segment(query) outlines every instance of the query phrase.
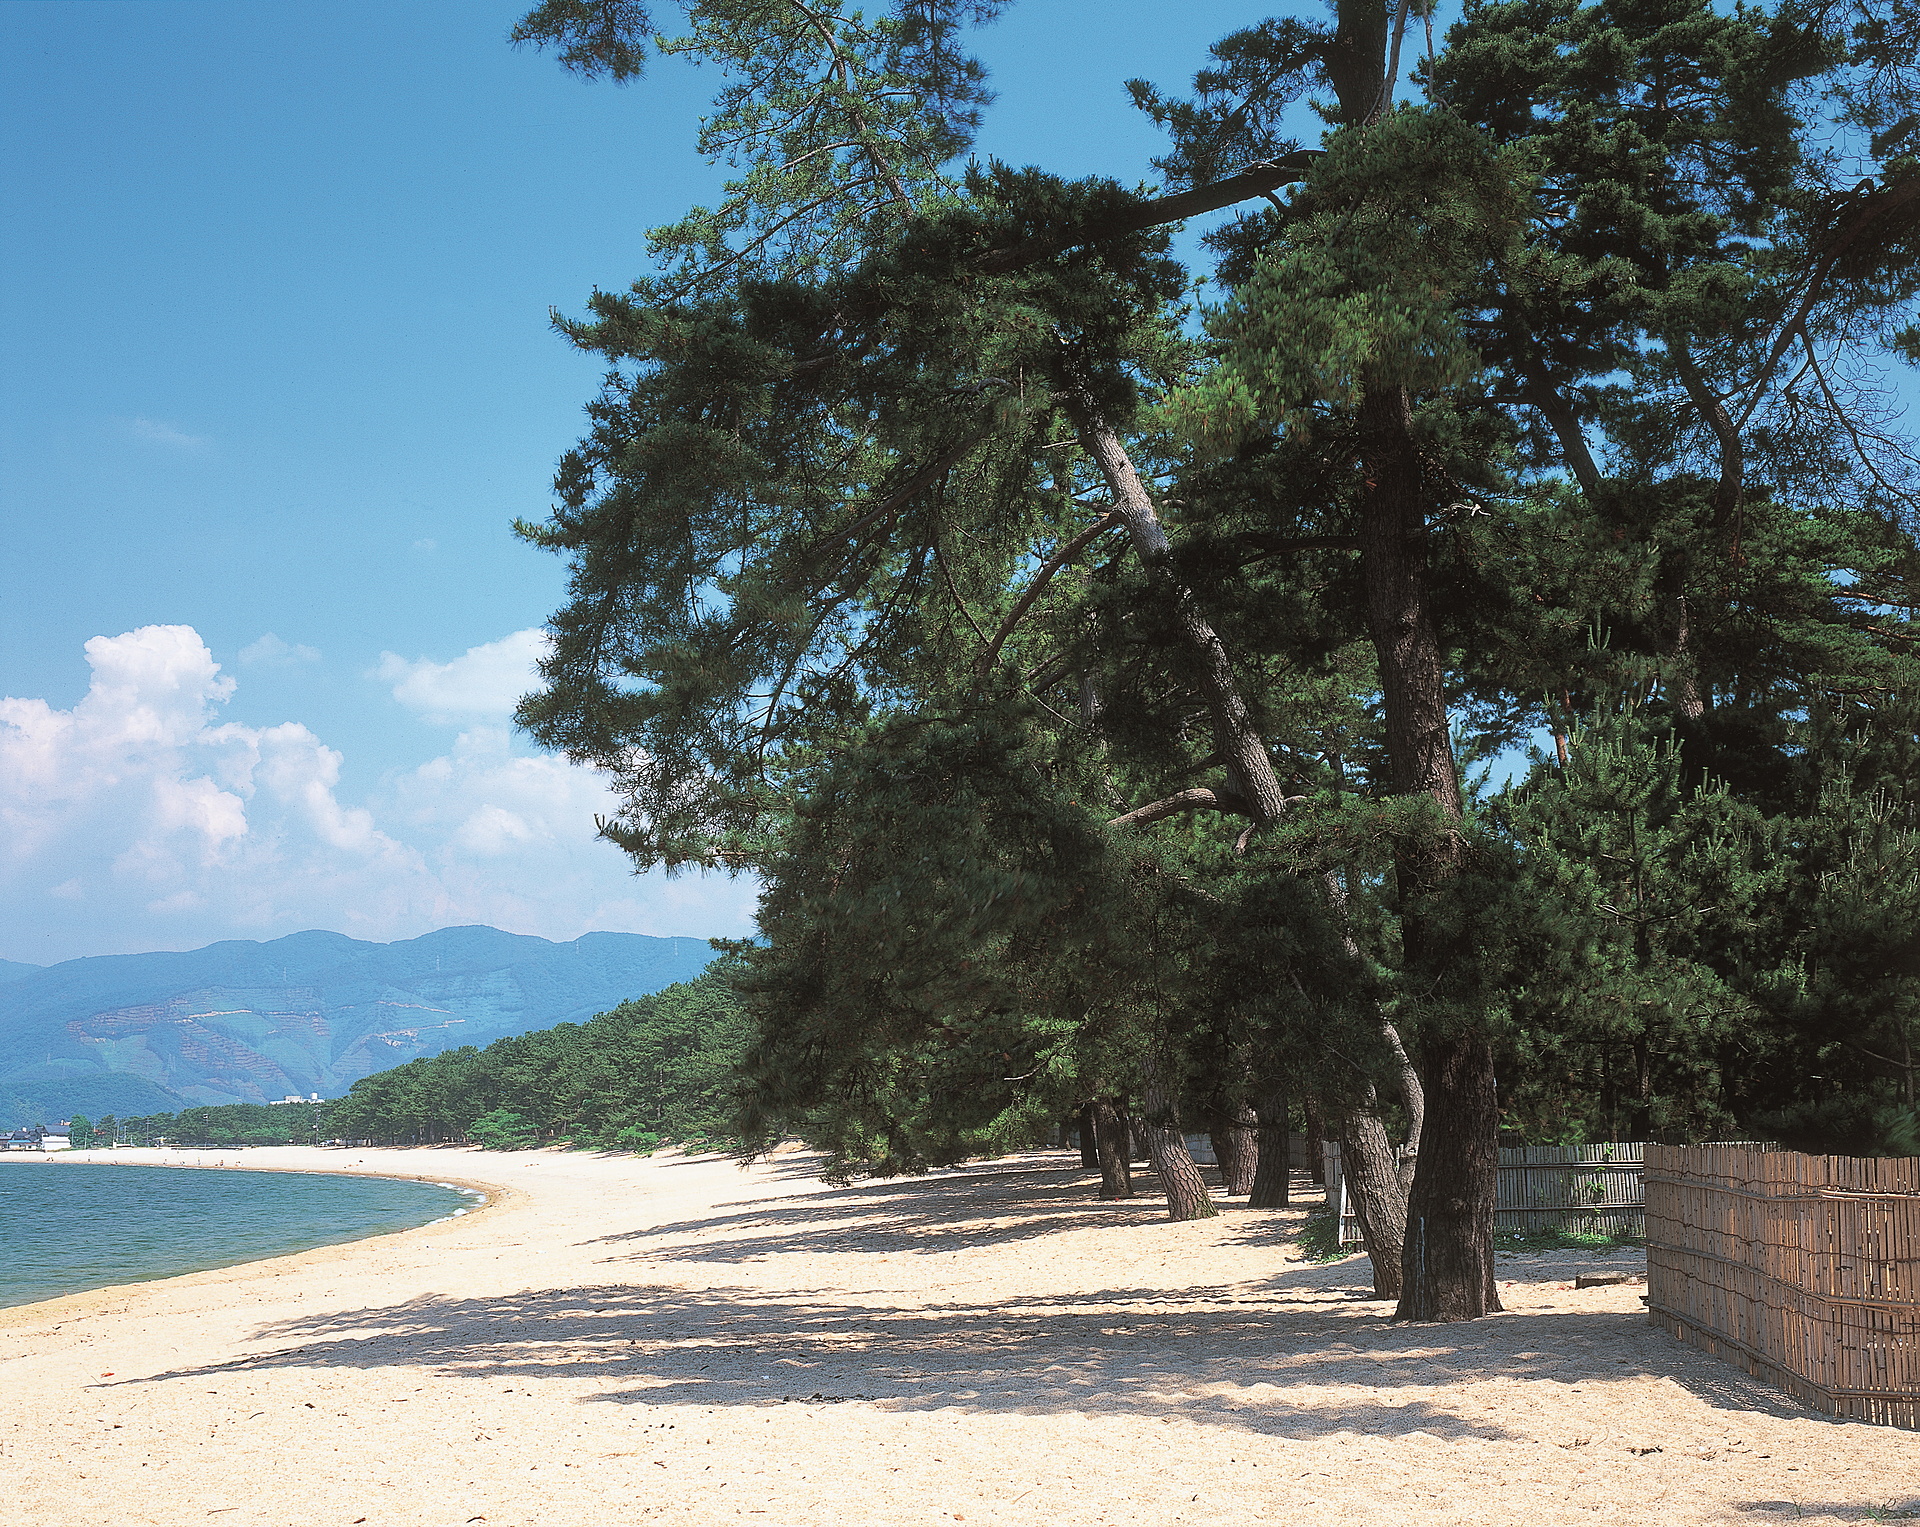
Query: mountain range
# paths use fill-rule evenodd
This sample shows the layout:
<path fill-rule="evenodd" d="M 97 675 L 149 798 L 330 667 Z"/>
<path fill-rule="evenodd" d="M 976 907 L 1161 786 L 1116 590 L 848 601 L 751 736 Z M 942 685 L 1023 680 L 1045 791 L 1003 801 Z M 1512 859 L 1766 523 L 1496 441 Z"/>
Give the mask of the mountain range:
<path fill-rule="evenodd" d="M 590 1017 L 627 999 L 694 977 L 714 956 L 706 940 L 595 932 L 565 944 L 484 927 L 461 927 L 385 945 L 314 930 L 266 942 L 226 941 L 199 950 L 81 958 L 42 968 L 0 961 L 0 1128 L 81 1114 L 135 1116 L 205 1104 L 273 1101 L 289 1095 L 339 1095 L 358 1078 L 420 1056 Z"/>

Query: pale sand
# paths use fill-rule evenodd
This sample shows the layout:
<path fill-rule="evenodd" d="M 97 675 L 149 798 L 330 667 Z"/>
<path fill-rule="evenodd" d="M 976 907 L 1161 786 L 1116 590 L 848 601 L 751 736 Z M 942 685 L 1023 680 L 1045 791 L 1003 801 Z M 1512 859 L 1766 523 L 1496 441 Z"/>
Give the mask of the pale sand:
<path fill-rule="evenodd" d="M 421 1230 L 298 1256 L 0 1312 L 0 1478 L 10 1519 L 31 1524 L 269 1524 L 273 1527 L 615 1527 L 628 1523 L 908 1524 L 1211 1524 L 1864 1522 L 1920 1508 L 1920 1434 L 1818 1417 L 1647 1326 L 1637 1286 L 1573 1291 L 1572 1274 L 1604 1263 L 1581 1255 L 1511 1260 L 1510 1314 L 1470 1325 L 1399 1327 L 1366 1294 L 1364 1261 L 1304 1267 L 1284 1250 L 1302 1212 L 1230 1208 L 1217 1220 L 1175 1226 L 1152 1198 L 1101 1206 L 1067 1156 L 1043 1153 L 913 1180 L 828 1189 L 791 1155 L 744 1173 L 715 1158 L 281 1149 L 245 1152 L 244 1165 L 349 1169 L 504 1185 L 500 1206 Z"/>

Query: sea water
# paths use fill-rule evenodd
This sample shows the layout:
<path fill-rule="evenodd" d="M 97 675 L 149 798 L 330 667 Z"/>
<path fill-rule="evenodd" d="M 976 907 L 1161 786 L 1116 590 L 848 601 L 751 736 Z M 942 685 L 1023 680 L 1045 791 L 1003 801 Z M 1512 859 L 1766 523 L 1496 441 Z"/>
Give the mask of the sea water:
<path fill-rule="evenodd" d="M 415 1227 L 464 1211 L 480 1200 L 478 1194 L 449 1185 L 332 1174 L 29 1161 L 17 1159 L 0 1163 L 0 1308 L 99 1287 L 169 1277 Z"/>

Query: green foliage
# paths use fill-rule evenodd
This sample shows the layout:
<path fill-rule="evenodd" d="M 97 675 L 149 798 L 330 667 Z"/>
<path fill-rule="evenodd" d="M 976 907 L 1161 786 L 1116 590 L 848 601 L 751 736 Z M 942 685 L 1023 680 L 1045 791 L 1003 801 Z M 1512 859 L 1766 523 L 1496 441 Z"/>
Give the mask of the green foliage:
<path fill-rule="evenodd" d="M 1502 148 L 1452 112 L 1402 108 L 1377 121 L 1336 131 L 1306 190 L 1291 203 L 1287 239 L 1262 258 L 1210 325 L 1223 344 L 1222 362 L 1172 405 L 1172 422 L 1198 443 L 1228 450 L 1267 427 L 1311 427 L 1324 405 L 1356 408 L 1369 387 L 1389 383 L 1426 393 L 1458 387 L 1476 378 L 1485 364 L 1463 327 L 1462 298 L 1477 289 L 1489 267 L 1510 259 L 1527 218 L 1528 167 L 1524 155 Z"/>
<path fill-rule="evenodd" d="M 135 1145 L 172 1144 L 257 1145 L 311 1144 L 330 1138 L 331 1103 L 300 1102 L 288 1104 L 240 1104 L 201 1106 L 173 1113 L 131 1117 L 118 1123 L 116 1137 Z"/>
<path fill-rule="evenodd" d="M 1352 1254 L 1352 1248 L 1341 1244 L 1339 1238 L 1339 1222 L 1337 1213 L 1332 1207 L 1318 1206 L 1309 1211 L 1297 1238 L 1296 1244 L 1304 1259 L 1310 1263 L 1323 1263 L 1337 1260 Z"/>
<path fill-rule="evenodd" d="M 1600 1255 L 1619 1250 L 1644 1249 L 1644 1239 L 1630 1236 L 1618 1236 L 1601 1232 L 1587 1232 L 1559 1229 L 1539 1232 L 1496 1232 L 1493 1245 L 1499 1251 L 1520 1253 L 1571 1250 L 1585 1251 Z"/>
<path fill-rule="evenodd" d="M 1111 1010 L 1125 995 L 1139 949 L 1130 867 L 1073 796 L 1074 780 L 1044 754 L 1016 704 L 971 720 L 913 719 L 877 726 L 854 748 L 837 754 L 796 807 L 759 916 L 765 947 L 743 949 L 743 987 L 760 1036 L 748 1058 L 749 1102 L 742 1133 L 758 1149 L 796 1130 L 828 1147 L 830 1172 L 912 1170 L 1013 1142 L 1087 1084 L 1092 1029 L 1124 1049 L 1126 1020 Z"/>
<path fill-rule="evenodd" d="M 633 0 L 544 0 L 511 29 L 510 40 L 514 45 L 557 49 L 557 58 L 563 67 L 588 79 L 606 76 L 620 84 L 642 75 L 652 19 L 645 8 Z"/>
<path fill-rule="evenodd" d="M 344 1138 L 411 1144 L 467 1139 L 491 1149 L 521 1148 L 557 1140 L 621 1150 L 650 1150 L 662 1143 L 730 1134 L 736 1067 L 747 1043 L 748 1025 L 724 975 L 712 969 L 700 978 L 621 1004 L 581 1025 L 566 1025 L 419 1059 L 360 1080 L 333 1108 L 330 1127 Z"/>
<path fill-rule="evenodd" d="M 1569 738 L 1566 767 L 1541 758 L 1530 777 L 1499 799 L 1494 809 L 1520 843 L 1525 895 L 1545 912 L 1545 952 L 1514 983 L 1516 1087 L 1508 1105 L 1514 1128 L 1531 1139 L 1558 1128 L 1591 1139 L 1694 1139 L 1725 1135 L 1735 1128 L 1721 1066 L 1752 1024 L 1756 1010 L 1740 988 L 1759 906 L 1779 891 L 1782 867 L 1770 853 L 1765 820 L 1716 781 L 1689 784 L 1670 724 L 1629 706 L 1602 713 Z"/>
<path fill-rule="evenodd" d="M 520 1114 L 506 1108 L 497 1108 L 475 1120 L 468 1128 L 468 1138 L 476 1145 L 488 1150 L 518 1150 L 530 1148 L 538 1142 L 538 1132 L 534 1124 Z"/>
<path fill-rule="evenodd" d="M 761 943 L 739 951 L 741 1094 L 721 1108 L 750 1149 L 797 1129 L 828 1147 L 831 1172 L 909 1170 L 1022 1140 L 1089 1096 L 1135 1096 L 1148 1073 L 1191 1106 L 1216 1106 L 1279 1074 L 1333 1104 L 1392 1093 L 1391 1023 L 1415 1050 L 1463 1034 L 1497 1048 L 1506 1128 L 1525 1139 L 1701 1138 L 1779 1118 L 1814 1139 L 1899 1143 L 1913 1104 L 1911 760 L 1919 551 L 1908 463 L 1851 382 L 1868 344 L 1905 342 L 1916 292 L 1909 14 L 1664 1 L 1630 10 L 1578 0 L 1475 0 L 1415 77 L 1426 102 L 1395 105 L 1393 7 L 1341 0 L 1330 23 L 1276 18 L 1228 37 L 1186 101 L 1136 81 L 1134 95 L 1174 136 L 1161 168 L 1187 185 L 1292 151 L 1282 114 L 1311 91 L 1330 128 L 1298 185 L 1213 235 L 1225 296 L 1198 340 L 1183 323 L 1190 286 L 1142 198 L 1112 184 L 957 162 L 987 95 L 956 31 L 990 7 L 902 6 L 877 18 L 744 0 L 693 6 L 675 49 L 724 73 L 700 144 L 740 170 L 724 200 L 655 234 L 655 271 L 562 327 L 609 368 L 586 439 L 561 462 L 552 517 L 522 534 L 569 559 L 573 583 L 524 723 L 543 741 L 608 770 L 625 801 L 605 833 L 641 863 L 762 873 Z M 366 1088 L 385 1127 L 455 1133 L 508 1106 L 553 1139 L 671 1130 L 660 1107 L 608 1109 L 591 1039 L 532 1037 Z M 1454 804 L 1463 775 L 1547 729 L 1560 745 L 1510 791 Z M 523 25 L 611 73 L 592 31 L 619 9 L 546 5 Z M 1114 526 L 1116 476 L 1090 417 L 1123 441 L 1158 521 Z M 1277 823 L 1249 801 L 1249 738 L 1288 796 Z"/>
<path fill-rule="evenodd" d="M 1776 963 L 1754 985 L 1766 1016 L 1764 1062 L 1756 1068 L 1755 1131 L 1799 1148 L 1863 1155 L 1920 1155 L 1920 801 L 1914 789 L 1919 758 L 1912 701 L 1902 694 L 1875 705 L 1832 707 L 1815 718 L 1806 764 L 1821 786 L 1810 813 L 1780 823 L 1782 850 L 1794 867 L 1770 913 L 1768 932 Z"/>

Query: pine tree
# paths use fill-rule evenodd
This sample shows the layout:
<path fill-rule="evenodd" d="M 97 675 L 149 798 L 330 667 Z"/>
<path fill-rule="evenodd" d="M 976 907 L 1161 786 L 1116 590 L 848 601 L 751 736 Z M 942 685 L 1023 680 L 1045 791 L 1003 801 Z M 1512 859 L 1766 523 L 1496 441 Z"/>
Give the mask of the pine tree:
<path fill-rule="evenodd" d="M 1405 1220 L 1403 1316 L 1463 1319 L 1497 1308 L 1491 1256 L 1498 1046 L 1515 1003 L 1522 933 L 1527 852 L 1475 805 L 1465 768 L 1542 721 L 1560 728 L 1651 675 L 1693 778 L 1789 790 L 1795 698 L 1900 646 L 1834 591 L 1839 543 L 1911 547 L 1884 512 L 1897 484 L 1832 379 L 1863 326 L 1890 332 L 1913 295 L 1904 66 L 1881 34 L 1843 45 L 1838 18 L 1670 3 L 1628 13 L 1566 1 L 1474 7 L 1417 72 L 1427 101 L 1396 104 L 1412 7 L 1341 0 L 1329 25 L 1279 20 L 1228 39 L 1189 103 L 1137 92 L 1176 134 L 1163 198 L 997 166 L 950 172 L 985 95 L 956 38 L 977 7 L 906 4 L 879 20 L 759 1 L 691 7 L 685 50 L 730 71 L 705 141 L 742 167 L 723 204 L 660 231 L 659 271 L 565 328 L 613 367 L 588 439 L 562 462 L 553 518 L 523 531 L 574 566 L 542 692 L 521 713 L 537 737 L 611 771 L 628 804 L 604 831 L 642 863 L 771 869 L 777 977 L 809 990 L 810 1035 L 862 1035 L 857 1083 L 815 1067 L 812 1099 L 840 1087 L 849 1153 L 909 1164 L 1023 1108 L 1112 1096 L 1091 1013 L 1120 1015 L 1158 1139 L 1190 1090 L 1211 1098 L 1249 1063 L 1236 1023 L 1300 1062 L 1342 1117 L 1383 1254 Z M 1163 222 L 1263 195 L 1272 201 L 1216 238 L 1231 295 L 1201 348 L 1183 331 Z M 643 51 L 634 7 L 551 3 L 521 27 L 577 67 L 631 76 Z M 1299 989 L 1253 1019 L 1218 1013 L 1224 952 L 1264 943 L 1274 903 L 1313 908 L 1314 946 L 1266 955 Z M 1886 163 L 1872 187 L 1822 197 L 1797 124 L 1817 78 Z M 1115 990 L 1078 1008 L 1072 967 L 1030 950 L 1038 918 L 1074 919 L 1113 906 Z M 1099 880 L 1041 876 L 1006 839 L 953 816 L 969 800 L 991 821 L 1045 817 Z M 1078 1097 L 966 1090 L 1042 1031 L 1073 1036 L 1051 1054 Z M 977 970 L 929 917 L 832 927 L 825 911 L 874 889 L 919 896 L 975 941 Z M 1607 970 L 1661 990 L 1682 968 L 1640 925 Z M 1330 133 L 1310 150 L 1281 136 L 1283 111 L 1314 88 Z M 1420 1144 L 1409 1199 L 1383 1125 L 1395 1095 Z M 1291 1036 L 1338 1012 L 1351 1076 Z M 991 882 L 1010 875 L 1038 891 L 992 914 Z M 764 1086 L 797 1077 L 770 1031 Z M 943 763 L 887 772 L 938 735 Z M 928 849 L 936 831 L 973 846 L 967 864 Z"/>

